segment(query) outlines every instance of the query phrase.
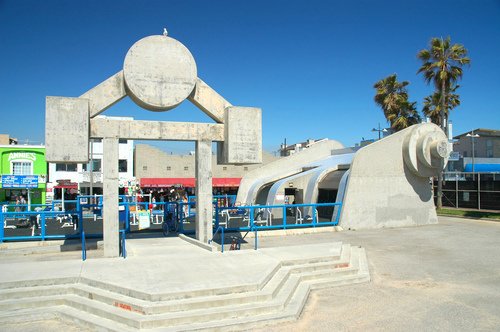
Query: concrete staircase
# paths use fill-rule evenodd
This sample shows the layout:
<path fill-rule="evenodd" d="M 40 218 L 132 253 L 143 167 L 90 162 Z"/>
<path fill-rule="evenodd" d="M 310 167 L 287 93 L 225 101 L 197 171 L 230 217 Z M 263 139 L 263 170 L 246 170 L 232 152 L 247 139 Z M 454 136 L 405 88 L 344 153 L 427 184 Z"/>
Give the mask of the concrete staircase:
<path fill-rule="evenodd" d="M 336 286 L 367 282 L 370 278 L 364 249 L 343 244 L 339 255 L 325 255 L 312 258 L 292 259 L 284 260 L 264 279 L 253 284 L 233 285 L 225 288 L 223 283 L 207 288 L 188 291 L 148 293 L 131 288 L 108 284 L 97 280 L 79 277 L 75 278 L 47 279 L 0 283 L 0 321 L 39 316 L 43 314 L 65 318 L 92 329 L 107 331 L 134 331 L 139 330 L 158 331 L 213 330 L 229 330 L 248 329 L 278 321 L 293 320 L 298 318 L 311 290 Z"/>

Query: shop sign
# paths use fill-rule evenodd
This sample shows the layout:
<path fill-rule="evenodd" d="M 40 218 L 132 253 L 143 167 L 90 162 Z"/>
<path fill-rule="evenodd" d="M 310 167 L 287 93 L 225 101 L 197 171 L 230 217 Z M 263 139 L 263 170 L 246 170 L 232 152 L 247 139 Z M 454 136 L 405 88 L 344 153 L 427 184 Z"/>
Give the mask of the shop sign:
<path fill-rule="evenodd" d="M 38 186 L 38 176 L 36 175 L 2 175 L 2 187 L 5 188 L 37 188 Z"/>
<path fill-rule="evenodd" d="M 26 160 L 36 161 L 36 153 L 28 152 L 12 152 L 9 154 L 8 161 L 21 159 Z"/>
<path fill-rule="evenodd" d="M 149 212 L 141 211 L 137 213 L 138 221 L 138 226 L 139 230 L 150 228 L 150 214 Z"/>
<path fill-rule="evenodd" d="M 449 161 L 459 161 L 460 157 L 460 153 L 455 151 L 450 152 Z"/>

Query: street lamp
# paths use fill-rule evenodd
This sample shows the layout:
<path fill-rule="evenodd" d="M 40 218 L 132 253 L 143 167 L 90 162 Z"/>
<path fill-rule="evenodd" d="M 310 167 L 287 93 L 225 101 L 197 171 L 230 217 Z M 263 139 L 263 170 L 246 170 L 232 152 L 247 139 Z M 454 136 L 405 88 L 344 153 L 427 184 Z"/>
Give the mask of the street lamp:
<path fill-rule="evenodd" d="M 374 132 L 378 132 L 378 138 L 380 141 L 381 137 L 381 132 L 387 132 L 387 129 L 383 128 L 385 129 L 381 129 L 380 124 L 379 122 L 378 124 L 378 129 L 376 128 L 374 128 L 370 131 Z"/>
<path fill-rule="evenodd" d="M 472 173 L 474 173 L 474 167 L 475 149 L 474 138 L 480 137 L 480 135 L 476 134 L 474 134 L 474 131 L 471 131 L 471 133 L 467 133 L 466 136 L 471 138 L 472 148 Z"/>

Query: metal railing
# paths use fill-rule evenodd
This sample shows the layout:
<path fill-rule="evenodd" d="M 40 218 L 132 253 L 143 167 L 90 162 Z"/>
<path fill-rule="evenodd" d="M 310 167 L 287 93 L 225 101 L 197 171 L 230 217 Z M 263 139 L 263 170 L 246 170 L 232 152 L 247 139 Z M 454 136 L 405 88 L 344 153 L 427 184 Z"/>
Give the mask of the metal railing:
<path fill-rule="evenodd" d="M 225 243 L 224 230 L 225 228 L 222 226 L 218 226 L 218 227 L 214 233 L 213 234 L 212 239 L 209 240 L 209 244 L 213 242 L 213 239 L 218 232 L 221 231 L 221 251 L 223 254 L 224 250 L 224 241 Z"/>
<path fill-rule="evenodd" d="M 82 229 L 81 235 L 81 239 L 82 257 L 82 261 L 85 261 L 86 259 L 86 244 L 85 233 Z"/>
<path fill-rule="evenodd" d="M 9 206 L 0 213 L 0 243 L 4 241 L 19 241 L 80 238 L 82 245 L 82 259 L 86 260 L 86 239 L 91 238 L 102 238 L 102 198 L 95 201 L 86 200 L 83 196 L 75 200 L 76 209 L 69 211 L 15 211 L 18 206 Z M 258 249 L 258 231 L 264 230 L 330 226 L 338 225 L 342 203 L 318 203 L 312 204 L 233 206 L 222 206 L 214 205 L 213 223 L 214 237 L 218 232 L 222 233 L 222 247 L 224 247 L 224 234 L 232 231 L 255 232 L 255 249 Z M 126 234 L 132 231 L 141 231 L 138 226 L 138 208 L 144 209 L 153 231 L 162 231 L 162 224 L 168 220 L 172 220 L 178 224 L 177 233 L 190 234 L 195 232 L 194 209 L 189 211 L 186 207 L 193 206 L 195 202 L 186 203 L 180 202 L 157 202 L 152 204 L 148 202 L 131 202 L 122 198 L 119 204 L 119 212 L 121 256 L 126 258 Z"/>
<path fill-rule="evenodd" d="M 258 231 L 262 230 L 291 229 L 296 228 L 313 227 L 334 226 L 338 225 L 342 206 L 342 203 L 337 203 L 296 204 L 272 205 L 261 206 L 263 205 L 230 207 L 216 207 L 215 217 L 216 215 L 215 226 L 217 229 L 222 225 L 225 230 L 230 231 L 254 231 L 254 249 L 258 250 Z M 328 208 L 329 212 L 333 207 L 334 215 L 328 213 L 326 217 L 321 218 L 318 210 Z M 230 227 L 231 222 L 236 223 L 237 227 Z"/>

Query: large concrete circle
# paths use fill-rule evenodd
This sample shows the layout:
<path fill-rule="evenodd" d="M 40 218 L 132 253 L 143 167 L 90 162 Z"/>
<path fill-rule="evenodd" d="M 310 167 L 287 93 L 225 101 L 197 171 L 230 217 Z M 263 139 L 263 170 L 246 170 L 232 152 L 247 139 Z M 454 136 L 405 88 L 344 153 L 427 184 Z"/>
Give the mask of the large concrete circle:
<path fill-rule="evenodd" d="M 155 111 L 166 111 L 175 107 L 188 97 L 193 90 L 197 79 L 197 70 L 195 61 L 189 50 L 181 42 L 166 36 L 159 35 L 146 37 L 138 41 L 130 48 L 125 57 L 123 69 L 125 84 L 129 97 L 138 105 L 148 110 Z"/>

